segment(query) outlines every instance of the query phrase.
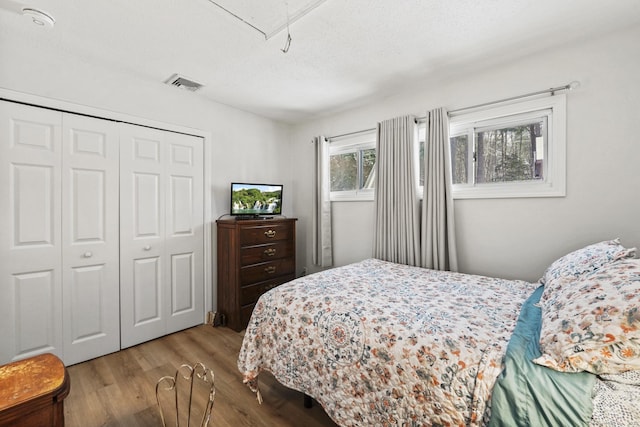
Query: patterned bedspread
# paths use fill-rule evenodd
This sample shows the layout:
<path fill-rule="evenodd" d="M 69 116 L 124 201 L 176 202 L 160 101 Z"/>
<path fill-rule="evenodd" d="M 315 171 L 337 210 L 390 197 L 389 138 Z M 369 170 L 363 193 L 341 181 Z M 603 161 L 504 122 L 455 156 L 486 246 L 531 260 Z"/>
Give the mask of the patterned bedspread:
<path fill-rule="evenodd" d="M 347 266 L 336 268 L 304 277 L 280 286 L 263 295 L 257 303 L 246 331 L 238 362 L 245 381 L 254 391 L 258 391 L 258 375 L 263 370 L 269 371 L 284 385 L 312 396 L 322 405 L 330 417 L 341 426 L 436 425 L 479 425 L 496 378 L 501 370 L 501 361 L 522 305 L 539 284 L 423 269 L 371 259 Z"/>

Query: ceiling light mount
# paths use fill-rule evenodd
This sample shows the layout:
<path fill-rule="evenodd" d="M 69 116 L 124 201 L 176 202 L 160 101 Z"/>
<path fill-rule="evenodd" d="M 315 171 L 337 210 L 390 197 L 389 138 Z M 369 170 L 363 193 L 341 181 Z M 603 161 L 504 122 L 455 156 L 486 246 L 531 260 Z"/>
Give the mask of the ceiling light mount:
<path fill-rule="evenodd" d="M 45 27 L 53 27 L 55 23 L 55 20 L 52 15 L 42 10 L 36 8 L 30 7 L 22 7 L 22 15 L 26 16 L 32 19 L 32 22 L 37 25 Z"/>

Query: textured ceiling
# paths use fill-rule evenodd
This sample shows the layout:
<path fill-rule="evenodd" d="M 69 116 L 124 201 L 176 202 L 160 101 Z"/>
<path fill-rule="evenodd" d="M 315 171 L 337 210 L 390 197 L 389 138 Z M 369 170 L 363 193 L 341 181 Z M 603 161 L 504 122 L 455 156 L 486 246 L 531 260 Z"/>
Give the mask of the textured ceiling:
<path fill-rule="evenodd" d="M 203 89 L 188 95 L 206 98 L 278 120 L 293 123 L 354 106 L 419 81 L 435 77 L 472 71 L 483 64 L 520 58 L 524 55 L 565 43 L 596 36 L 621 28 L 640 24 L 640 1 L 636 0 L 504 0 L 302 0 L 221 0 L 225 5 L 266 28 L 276 28 L 287 20 L 282 11 L 302 10 L 309 5 L 317 6 L 290 24 L 291 43 L 289 51 L 283 54 L 288 31 L 280 31 L 268 39 L 208 0 L 33 0 L 28 4 L 49 11 L 56 19 L 56 26 L 49 30 L 37 28 L 15 12 L 15 1 L 0 0 L 0 62 L 4 51 L 24 50 L 35 56 L 73 58 L 73 63 L 97 66 L 121 75 L 130 75 L 132 80 L 161 84 L 175 72 L 204 84 Z"/>

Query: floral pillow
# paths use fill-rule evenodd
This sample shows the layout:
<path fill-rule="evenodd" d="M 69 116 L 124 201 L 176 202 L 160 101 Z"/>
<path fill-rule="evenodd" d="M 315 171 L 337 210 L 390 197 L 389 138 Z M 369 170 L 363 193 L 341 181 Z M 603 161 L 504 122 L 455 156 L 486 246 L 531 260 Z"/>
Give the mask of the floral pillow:
<path fill-rule="evenodd" d="M 553 280 L 556 290 L 546 301 L 541 301 L 542 315 L 542 323 L 540 337 L 540 349 L 542 356 L 534 360 L 535 363 L 563 372 L 574 372 L 587 371 L 596 374 L 614 374 L 640 368 L 640 259 L 625 258 L 606 265 L 595 271 L 584 275 L 578 278 L 563 276 Z"/>
<path fill-rule="evenodd" d="M 590 272 L 599 268 L 603 265 L 622 258 L 635 256 L 635 248 L 627 249 L 620 244 L 619 239 L 615 239 L 592 244 L 563 256 L 552 263 L 545 272 L 541 280 L 541 284 L 546 284 L 553 279 L 563 276 L 567 276 L 578 277 L 584 273 Z"/>

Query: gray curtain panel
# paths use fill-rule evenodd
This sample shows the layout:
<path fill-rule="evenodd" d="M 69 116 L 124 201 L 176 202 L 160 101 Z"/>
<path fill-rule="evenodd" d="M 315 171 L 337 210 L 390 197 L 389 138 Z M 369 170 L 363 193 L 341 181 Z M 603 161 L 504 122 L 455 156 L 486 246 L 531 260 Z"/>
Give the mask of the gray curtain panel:
<path fill-rule="evenodd" d="M 426 132 L 424 161 L 425 177 L 422 210 L 421 237 L 421 267 L 442 270 L 458 271 L 452 191 L 450 153 L 449 144 L 449 126 L 447 113 L 442 107 L 428 112 L 426 119 Z"/>
<path fill-rule="evenodd" d="M 416 177 L 414 160 L 416 129 L 414 116 L 404 116 L 377 123 L 377 143 L 374 240 L 373 256 L 379 259 L 404 264 L 418 266 L 420 262 L 420 230 L 419 206 L 416 190 Z"/>
<path fill-rule="evenodd" d="M 313 264 L 322 267 L 330 267 L 333 265 L 332 252 L 332 229 L 329 174 L 329 153 L 328 142 L 323 135 L 314 138 L 316 167 L 313 207 Z"/>

